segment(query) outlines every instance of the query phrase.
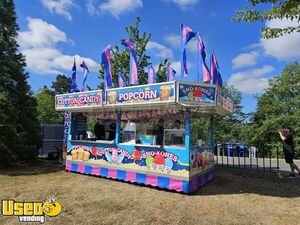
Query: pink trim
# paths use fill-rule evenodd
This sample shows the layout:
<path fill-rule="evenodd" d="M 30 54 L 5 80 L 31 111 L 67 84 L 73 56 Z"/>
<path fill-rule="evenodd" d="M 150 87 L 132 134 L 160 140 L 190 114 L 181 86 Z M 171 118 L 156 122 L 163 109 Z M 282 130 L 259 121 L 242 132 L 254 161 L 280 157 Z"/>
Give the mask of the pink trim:
<path fill-rule="evenodd" d="M 92 167 L 92 175 L 100 175 L 100 168 L 98 167 Z"/>
<path fill-rule="evenodd" d="M 65 171 L 66 170 L 70 171 L 71 169 L 71 163 L 67 162 L 65 167 Z"/>
<path fill-rule="evenodd" d="M 78 164 L 78 167 L 77 172 L 84 173 L 85 173 L 85 164 Z"/>
<path fill-rule="evenodd" d="M 146 184 L 151 185 L 156 187 L 158 182 L 158 177 L 153 175 L 147 175 L 146 178 Z"/>
<path fill-rule="evenodd" d="M 126 174 L 126 179 L 127 181 L 136 182 L 136 173 L 135 172 L 131 172 L 127 171 Z"/>
<path fill-rule="evenodd" d="M 118 178 L 117 177 L 117 170 L 115 169 L 108 169 L 108 177 L 110 177 L 114 179 Z"/>
<path fill-rule="evenodd" d="M 181 190 L 182 192 L 182 187 L 183 181 L 172 179 L 170 179 L 169 184 L 169 189 L 175 190 L 180 192 Z"/>

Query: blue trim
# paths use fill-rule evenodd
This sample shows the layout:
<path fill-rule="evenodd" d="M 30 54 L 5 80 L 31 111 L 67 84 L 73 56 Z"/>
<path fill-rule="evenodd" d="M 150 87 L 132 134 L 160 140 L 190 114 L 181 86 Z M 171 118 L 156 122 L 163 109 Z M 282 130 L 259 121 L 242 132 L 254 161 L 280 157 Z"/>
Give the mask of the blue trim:
<path fill-rule="evenodd" d="M 103 167 L 101 167 L 100 172 L 100 176 L 108 177 L 108 169 Z"/>
<path fill-rule="evenodd" d="M 78 164 L 76 164 L 72 163 L 71 166 L 71 170 L 77 172 L 78 168 Z"/>
<path fill-rule="evenodd" d="M 88 165 L 85 165 L 85 173 L 90 174 L 92 174 L 92 166 Z"/>
<path fill-rule="evenodd" d="M 170 179 L 165 177 L 158 177 L 157 183 L 158 187 L 165 188 L 169 189 L 169 183 Z"/>
<path fill-rule="evenodd" d="M 146 184 L 146 174 L 144 174 L 136 173 L 136 181 L 137 183 Z"/>
<path fill-rule="evenodd" d="M 117 170 L 117 179 L 124 180 L 126 180 L 126 173 L 128 172 L 121 170 Z"/>

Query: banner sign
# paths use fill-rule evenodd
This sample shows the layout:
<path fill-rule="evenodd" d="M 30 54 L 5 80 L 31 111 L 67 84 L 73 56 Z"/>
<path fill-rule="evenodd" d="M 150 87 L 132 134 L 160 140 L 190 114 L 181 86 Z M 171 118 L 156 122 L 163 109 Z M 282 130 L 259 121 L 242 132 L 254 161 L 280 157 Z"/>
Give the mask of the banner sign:
<path fill-rule="evenodd" d="M 227 98 L 229 97 L 225 95 L 220 89 L 221 88 L 218 88 L 217 95 L 217 106 L 219 106 L 232 113 L 233 113 L 234 107 L 234 105 L 231 99 Z"/>
<path fill-rule="evenodd" d="M 120 105 L 133 104 L 131 103 L 137 104 L 154 103 L 171 102 L 175 102 L 175 82 L 162 83 L 150 85 L 145 85 L 133 87 L 124 88 L 120 89 L 111 89 L 107 90 L 107 106 L 114 105 Z"/>
<path fill-rule="evenodd" d="M 81 92 L 58 95 L 55 96 L 55 106 L 56 110 L 78 109 L 83 108 L 98 107 L 102 107 L 102 90 L 96 90 L 94 91 Z"/>
<path fill-rule="evenodd" d="M 178 101 L 181 102 L 196 104 L 215 104 L 215 87 L 209 86 L 204 85 L 206 84 L 193 84 L 183 83 L 179 83 L 178 97 Z"/>

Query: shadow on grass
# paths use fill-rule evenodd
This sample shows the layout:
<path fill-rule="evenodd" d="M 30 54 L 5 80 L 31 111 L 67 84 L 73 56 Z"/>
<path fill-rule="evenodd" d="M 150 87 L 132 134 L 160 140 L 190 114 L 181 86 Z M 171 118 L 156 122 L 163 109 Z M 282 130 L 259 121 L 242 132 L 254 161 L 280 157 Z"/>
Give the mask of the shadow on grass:
<path fill-rule="evenodd" d="M 1 169 L 0 171 L 0 175 L 13 176 L 18 176 L 35 175 L 53 173 L 59 172 L 64 170 L 64 166 L 60 164 L 56 161 L 46 160 L 38 160 L 29 166 L 30 165 L 20 165 L 13 167 L 12 167 L 5 169 Z"/>
<path fill-rule="evenodd" d="M 265 172 L 257 171 L 252 171 L 232 168 L 216 167 L 216 177 L 211 181 L 207 184 L 192 194 L 193 195 L 226 195 L 233 194 L 256 194 L 268 196 L 279 197 L 300 197 L 300 177 L 293 179 L 279 178 L 276 173 Z"/>

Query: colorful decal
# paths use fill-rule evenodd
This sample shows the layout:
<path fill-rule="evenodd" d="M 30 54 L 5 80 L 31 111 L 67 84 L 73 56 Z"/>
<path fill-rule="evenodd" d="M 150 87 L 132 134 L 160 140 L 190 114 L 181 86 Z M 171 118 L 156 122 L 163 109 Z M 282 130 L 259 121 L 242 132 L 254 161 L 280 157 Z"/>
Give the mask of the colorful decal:
<path fill-rule="evenodd" d="M 199 149 L 195 150 L 192 150 L 190 154 L 190 171 L 194 173 L 191 174 L 195 174 L 201 172 L 202 172 L 213 167 L 213 154 L 210 149 Z"/>
<path fill-rule="evenodd" d="M 179 92 L 178 94 L 179 98 L 179 102 L 201 103 L 208 104 L 214 104 L 215 102 L 215 87 L 211 87 L 199 84 L 199 85 L 179 83 Z"/>
<path fill-rule="evenodd" d="M 234 105 L 232 101 L 222 92 L 220 88 L 218 88 L 217 91 L 217 106 L 219 106 L 232 113 L 233 113 L 234 107 Z"/>
<path fill-rule="evenodd" d="M 159 84 L 151 85 L 146 85 L 134 87 L 119 89 L 111 89 L 107 90 L 107 94 L 108 98 L 107 105 L 114 105 L 138 103 L 148 103 L 173 102 L 175 101 L 175 83 L 163 83 Z"/>
<path fill-rule="evenodd" d="M 120 168 L 129 169 L 139 171 L 151 171 L 155 173 L 161 173 L 166 174 L 166 173 L 179 176 L 183 176 L 187 177 L 189 174 L 189 161 L 183 163 L 179 161 L 180 156 L 168 151 L 162 149 L 158 149 L 152 150 L 146 147 L 125 146 L 120 147 L 114 146 L 105 147 L 100 145 L 90 144 L 85 145 L 74 145 L 69 149 L 67 159 L 73 161 L 86 162 L 99 165 L 108 166 L 114 166 Z M 188 159 L 188 155 L 181 160 Z M 186 152 L 182 152 L 182 154 L 186 154 Z"/>
<path fill-rule="evenodd" d="M 64 110 L 74 108 L 80 108 L 97 107 L 101 107 L 102 105 L 102 90 L 95 90 L 97 91 L 80 92 L 67 94 L 57 95 L 55 97 L 55 106 L 56 110 Z"/>
<path fill-rule="evenodd" d="M 71 113 L 68 111 L 65 112 L 64 128 L 64 132 L 63 147 L 63 152 L 67 152 L 67 146 L 69 133 L 69 129 L 71 121 Z"/>

